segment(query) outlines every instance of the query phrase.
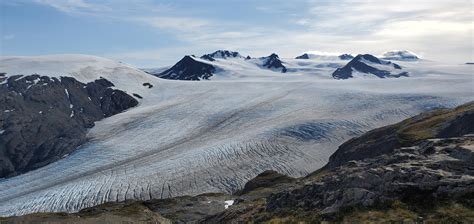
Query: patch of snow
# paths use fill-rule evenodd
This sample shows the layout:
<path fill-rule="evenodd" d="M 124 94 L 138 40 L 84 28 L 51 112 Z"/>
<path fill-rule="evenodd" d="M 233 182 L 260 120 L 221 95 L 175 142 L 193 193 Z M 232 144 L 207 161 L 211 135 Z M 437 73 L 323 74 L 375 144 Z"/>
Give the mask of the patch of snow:
<path fill-rule="evenodd" d="M 6 131 L 4 129 L 0 129 L 0 134 L 2 134 Z"/>
<path fill-rule="evenodd" d="M 134 91 L 141 95 L 146 89 L 141 87 L 143 83 L 147 82 L 152 83 L 162 82 L 162 80 L 124 63 L 120 63 L 104 58 L 89 55 L 69 54 L 61 54 L 57 55 L 29 56 L 0 56 L 0 71 L 7 73 L 5 77 L 22 74 L 24 75 L 39 74 L 39 75 L 59 78 L 63 76 L 73 77 L 79 81 L 85 83 L 94 81 L 102 77 L 112 82 L 116 88 L 123 90 Z M 20 80 L 23 76 L 18 78 Z"/>
<path fill-rule="evenodd" d="M 65 89 L 65 93 L 68 99 L 70 99 L 70 97 L 69 93 L 67 89 Z"/>
<path fill-rule="evenodd" d="M 396 50 L 394 51 L 389 51 L 384 53 L 381 57 L 388 60 L 392 60 L 411 61 L 415 61 L 420 59 L 420 57 L 416 54 L 412 52 L 405 50 Z"/>
<path fill-rule="evenodd" d="M 224 208 L 227 209 L 234 204 L 234 200 L 226 200 L 225 203 Z"/>

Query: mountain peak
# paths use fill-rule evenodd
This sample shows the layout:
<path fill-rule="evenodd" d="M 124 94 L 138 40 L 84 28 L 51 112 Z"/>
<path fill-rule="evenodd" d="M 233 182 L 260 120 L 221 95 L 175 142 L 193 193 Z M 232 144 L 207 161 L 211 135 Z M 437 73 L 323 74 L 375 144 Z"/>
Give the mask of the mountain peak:
<path fill-rule="evenodd" d="M 391 51 L 385 52 L 382 56 L 383 59 L 391 60 L 408 61 L 415 61 L 420 59 L 415 53 L 405 50 L 399 50 L 397 51 Z"/>
<path fill-rule="evenodd" d="M 155 76 L 166 79 L 185 80 L 196 80 L 196 81 L 210 78 L 216 70 L 216 68 L 209 64 L 196 60 L 192 56 L 186 55 L 182 59 L 169 69 Z"/>
<path fill-rule="evenodd" d="M 397 78 L 403 76 L 408 76 L 408 72 L 399 72 L 403 68 L 397 64 L 393 63 L 389 61 L 382 60 L 372 55 L 368 54 L 359 54 L 343 67 L 336 70 L 332 75 L 336 79 L 343 79 L 354 78 L 353 73 L 361 74 L 364 76 L 370 74 L 380 78 Z"/>
<path fill-rule="evenodd" d="M 310 59 L 310 56 L 306 53 L 303 54 L 299 56 L 295 57 L 295 59 Z"/>
<path fill-rule="evenodd" d="M 362 59 L 369 61 L 373 63 L 382 64 L 382 61 L 376 57 L 370 54 L 360 54 L 358 55 L 353 59 L 359 61 Z"/>
<path fill-rule="evenodd" d="M 215 52 L 201 56 L 201 58 L 206 60 L 213 61 L 217 58 L 225 59 L 230 58 L 239 58 L 243 57 L 238 52 L 226 50 L 217 50 Z"/>
<path fill-rule="evenodd" d="M 280 60 L 278 55 L 275 53 L 273 53 L 269 56 L 261 58 L 264 62 L 263 66 L 270 69 L 274 69 L 279 70 L 283 73 L 287 72 L 287 68 L 283 65 L 281 60 Z"/>
<path fill-rule="evenodd" d="M 354 56 L 350 54 L 344 54 L 337 56 L 340 58 L 338 59 L 345 60 L 350 60 L 354 58 Z"/>
<path fill-rule="evenodd" d="M 273 53 L 268 57 L 273 58 L 279 58 L 279 56 L 275 53 Z"/>
<path fill-rule="evenodd" d="M 330 60 L 338 60 L 336 59 L 343 60 L 350 60 L 354 58 L 355 57 L 350 54 L 344 54 L 338 55 L 331 53 L 323 54 L 319 54 L 305 53 L 301 55 L 294 58 L 297 59 L 311 59 Z"/>

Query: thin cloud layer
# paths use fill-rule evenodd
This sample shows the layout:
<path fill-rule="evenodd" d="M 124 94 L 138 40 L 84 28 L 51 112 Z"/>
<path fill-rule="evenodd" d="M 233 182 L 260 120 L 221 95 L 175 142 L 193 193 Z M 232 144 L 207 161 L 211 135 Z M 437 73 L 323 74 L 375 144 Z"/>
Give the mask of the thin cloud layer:
<path fill-rule="evenodd" d="M 410 50 L 434 60 L 448 60 L 459 63 L 473 60 L 473 9 L 472 2 L 468 0 L 448 1 L 407 0 L 393 1 L 358 0 L 328 1 L 324 0 L 292 1 L 290 5 L 287 1 L 245 1 L 239 5 L 228 6 L 220 1 L 179 2 L 142 0 L 129 1 L 45 0 L 35 0 L 36 4 L 53 8 L 63 13 L 78 17 L 96 16 L 96 20 L 111 19 L 118 23 L 129 23 L 134 26 L 145 27 L 149 32 L 142 35 L 159 35 L 164 32 L 171 40 L 167 42 L 181 47 L 175 48 L 165 45 L 148 49 L 146 45 L 139 49 L 123 52 L 107 53 L 106 55 L 121 60 L 129 53 L 144 61 L 157 60 L 156 66 L 162 66 L 164 62 L 174 61 L 186 54 L 201 54 L 218 49 L 228 49 L 241 51 L 245 54 L 260 56 L 275 52 L 284 57 L 293 57 L 302 53 L 311 51 L 351 53 L 367 53 L 380 54 L 386 50 L 401 49 Z M 162 52 L 160 57 L 152 56 L 150 52 Z"/>

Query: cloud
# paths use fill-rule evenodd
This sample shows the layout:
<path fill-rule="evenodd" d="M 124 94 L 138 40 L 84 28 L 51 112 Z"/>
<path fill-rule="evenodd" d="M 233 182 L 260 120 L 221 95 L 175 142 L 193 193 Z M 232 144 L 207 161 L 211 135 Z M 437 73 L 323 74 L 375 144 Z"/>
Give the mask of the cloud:
<path fill-rule="evenodd" d="M 3 38 L 5 40 L 10 40 L 15 38 L 15 35 L 11 34 L 6 34 L 8 35 L 4 35 Z"/>
<path fill-rule="evenodd" d="M 450 22 L 454 25 L 458 22 L 463 23 L 472 22 L 472 2 L 463 0 L 455 1 L 441 1 L 411 0 L 387 1 L 365 0 L 345 0 L 341 1 L 309 1 L 310 4 L 308 18 L 304 18 L 305 24 L 313 30 L 331 33 L 345 33 L 353 35 L 365 35 L 376 32 L 387 27 L 387 25 L 398 22 L 409 21 L 418 21 L 422 20 L 429 21 L 446 21 Z"/>
<path fill-rule="evenodd" d="M 164 30 L 168 30 L 186 32 L 191 32 L 208 27 L 212 24 L 209 21 L 202 19 L 182 17 L 141 17 L 137 18 L 133 18 L 132 20 L 144 23 L 153 27 Z"/>
<path fill-rule="evenodd" d="M 237 50 L 253 56 L 262 56 L 275 52 L 284 57 L 293 57 L 304 52 L 313 51 L 351 53 L 366 53 L 379 54 L 390 49 L 405 49 L 420 53 L 431 59 L 466 61 L 472 60 L 474 11 L 471 0 L 444 1 L 432 0 L 406 0 L 390 1 L 368 0 L 351 0 L 329 1 L 325 0 L 275 1 L 271 4 L 254 3 L 255 12 L 246 12 L 245 20 L 232 17 L 219 17 L 214 13 L 216 8 L 205 6 L 210 3 L 201 2 L 181 4 L 177 2 L 165 4 L 150 0 L 104 0 L 98 1 L 76 0 L 34 0 L 38 3 L 52 7 L 62 12 L 111 18 L 119 22 L 130 22 L 135 25 L 148 27 L 150 33 L 165 33 L 175 39 L 173 44 L 179 43 L 181 47 L 171 49 L 168 45 L 149 50 L 141 50 L 112 54 L 114 58 L 124 60 L 142 60 L 155 61 L 159 65 L 177 60 L 186 54 L 202 54 L 219 49 Z"/>
<path fill-rule="evenodd" d="M 376 32 L 374 33 L 379 36 L 394 37 L 424 37 L 440 35 L 458 35 L 467 34 L 473 31 L 472 23 L 468 22 L 457 22 L 434 20 L 411 20 L 407 21 L 402 21 L 390 23 L 385 24 L 385 26 Z"/>
<path fill-rule="evenodd" d="M 66 13 L 72 13 L 91 12 L 105 10 L 106 8 L 104 5 L 94 4 L 86 2 L 83 0 L 34 0 L 34 2 L 40 4 L 49 6 Z"/>

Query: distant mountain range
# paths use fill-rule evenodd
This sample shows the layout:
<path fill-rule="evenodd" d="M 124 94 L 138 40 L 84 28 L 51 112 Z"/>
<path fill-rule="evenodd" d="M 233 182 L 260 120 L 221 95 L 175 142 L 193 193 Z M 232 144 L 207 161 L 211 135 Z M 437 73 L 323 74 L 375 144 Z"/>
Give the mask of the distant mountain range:
<path fill-rule="evenodd" d="M 229 64 L 237 62 L 246 64 L 253 67 L 255 70 L 262 69 L 266 69 L 275 72 L 285 73 L 287 69 L 277 54 L 274 53 L 266 57 L 256 58 L 251 58 L 250 56 L 244 57 L 237 52 L 225 50 L 219 50 L 209 54 L 202 55 L 200 58 L 193 55 L 187 55 L 170 68 L 160 73 L 155 73 L 151 69 L 146 71 L 160 78 L 176 80 L 188 80 L 192 81 L 207 80 L 211 79 L 219 71 L 223 72 L 234 69 Z M 222 64 L 227 65 L 223 69 Z"/>
<path fill-rule="evenodd" d="M 206 54 L 200 57 L 192 56 L 186 56 L 170 68 L 164 71 L 150 69 L 145 71 L 151 74 L 164 79 L 197 81 L 202 80 L 209 80 L 222 77 L 231 77 L 236 74 L 242 73 L 253 74 L 268 74 L 268 76 L 276 76 L 266 71 L 291 74 L 296 73 L 311 73 L 317 70 L 325 69 L 328 76 L 332 74 L 333 79 L 348 79 L 357 77 L 390 78 L 408 77 L 408 72 L 402 70 L 401 66 L 388 60 L 412 61 L 420 59 L 416 55 L 407 51 L 393 51 L 385 53 L 382 58 L 367 54 L 354 56 L 350 54 L 332 55 L 321 55 L 305 53 L 293 59 L 282 59 L 275 53 L 265 57 L 253 58 L 249 56 L 244 57 L 238 52 L 226 50 L 219 50 L 212 53 Z"/>
<path fill-rule="evenodd" d="M 334 60 L 338 59 L 343 60 L 350 60 L 354 58 L 355 57 L 350 54 L 342 54 L 338 56 L 330 55 L 321 55 L 315 54 L 305 53 L 301 55 L 296 57 L 295 59 L 313 59 L 330 60 Z"/>

